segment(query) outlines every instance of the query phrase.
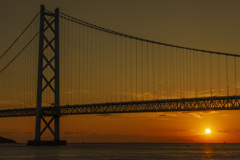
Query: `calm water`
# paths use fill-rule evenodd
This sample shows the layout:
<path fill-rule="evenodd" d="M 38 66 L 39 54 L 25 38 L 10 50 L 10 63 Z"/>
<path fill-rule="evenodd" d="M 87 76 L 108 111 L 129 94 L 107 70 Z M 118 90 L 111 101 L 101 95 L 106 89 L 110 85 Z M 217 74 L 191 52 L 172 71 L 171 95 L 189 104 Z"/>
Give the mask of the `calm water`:
<path fill-rule="evenodd" d="M 213 160 L 229 160 L 233 159 L 236 160 L 240 160 L 240 144 L 68 144 L 67 146 L 47 147 L 38 147 L 28 146 L 25 144 L 0 144 L 0 160 L 10 159 L 11 160 L 37 160 L 44 159 L 59 160 L 63 160 L 70 159 L 68 160 L 91 159 L 143 159 L 152 160 L 156 159 L 173 160 L 196 160 L 200 159 Z"/>

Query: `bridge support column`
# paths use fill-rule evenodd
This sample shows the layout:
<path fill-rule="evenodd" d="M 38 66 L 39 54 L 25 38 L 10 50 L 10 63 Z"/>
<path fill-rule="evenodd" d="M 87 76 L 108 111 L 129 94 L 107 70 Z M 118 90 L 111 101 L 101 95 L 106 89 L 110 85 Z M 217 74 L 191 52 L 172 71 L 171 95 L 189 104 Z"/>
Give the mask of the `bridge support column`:
<path fill-rule="evenodd" d="M 28 145 L 65 145 L 67 141 L 60 141 L 60 120 L 59 107 L 60 103 L 59 94 L 59 8 L 55 9 L 55 13 L 46 12 L 45 7 L 41 4 L 40 19 L 39 45 L 38 73 L 37 92 L 36 118 L 35 140 L 31 141 L 28 141 Z M 48 122 L 45 114 L 42 110 L 42 96 L 47 88 L 48 88 L 52 91 L 54 95 L 53 100 L 54 98 L 54 106 L 57 114 L 52 116 Z M 46 130 L 49 130 L 52 134 L 54 138 L 52 141 L 41 141 L 41 137 Z M 49 55 L 44 52 L 49 46 L 50 50 L 53 54 L 53 56 Z M 45 71 L 47 69 L 52 72 L 52 77 L 48 77 Z M 47 32 L 52 32 L 53 37 L 48 37 L 49 34 L 44 34 Z M 41 122 L 44 122 L 45 127 L 41 128 Z M 54 129 L 51 128 L 51 123 L 54 122 Z M 43 82 L 46 84 L 43 86 Z M 54 85 L 51 84 L 54 83 Z"/>

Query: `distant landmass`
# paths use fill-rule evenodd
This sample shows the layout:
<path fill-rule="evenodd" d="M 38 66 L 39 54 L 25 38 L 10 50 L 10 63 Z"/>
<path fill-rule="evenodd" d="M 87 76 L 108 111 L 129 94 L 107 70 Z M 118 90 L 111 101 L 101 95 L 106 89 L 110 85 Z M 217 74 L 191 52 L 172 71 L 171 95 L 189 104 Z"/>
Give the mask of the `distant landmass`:
<path fill-rule="evenodd" d="M 1 137 L 0 138 L 0 143 L 16 143 L 16 141 L 9 139 Z"/>

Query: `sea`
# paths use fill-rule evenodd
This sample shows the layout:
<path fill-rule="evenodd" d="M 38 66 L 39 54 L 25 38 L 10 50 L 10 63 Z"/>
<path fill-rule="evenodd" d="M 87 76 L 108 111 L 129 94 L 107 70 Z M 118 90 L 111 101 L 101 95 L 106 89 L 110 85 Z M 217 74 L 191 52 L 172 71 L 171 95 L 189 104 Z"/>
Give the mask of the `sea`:
<path fill-rule="evenodd" d="M 133 160 L 137 159 L 142 160 L 234 160 L 240 160 L 240 144 L 231 144 L 227 143 L 217 144 L 210 144 L 176 143 L 178 144 L 170 143 L 106 143 L 83 143 L 79 144 L 68 144 L 65 146 L 28 146 L 25 144 L 0 144 L 0 160 L 66 160 Z"/>

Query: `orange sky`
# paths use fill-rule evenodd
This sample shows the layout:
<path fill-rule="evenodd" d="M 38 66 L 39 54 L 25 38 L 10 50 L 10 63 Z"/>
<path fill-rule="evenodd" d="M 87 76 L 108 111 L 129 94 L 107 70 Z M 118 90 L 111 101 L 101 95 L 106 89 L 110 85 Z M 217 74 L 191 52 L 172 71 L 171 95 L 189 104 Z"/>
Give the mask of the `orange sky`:
<path fill-rule="evenodd" d="M 230 143 L 240 143 L 240 130 L 237 122 L 239 121 L 239 111 L 210 111 L 208 112 L 196 112 L 184 113 L 180 112 L 158 113 L 140 113 L 100 115 L 90 115 L 68 116 L 61 117 L 61 137 L 69 142 L 126 142 L 146 142 L 181 143 L 221 143 L 225 142 Z M 0 132 L 1 136 L 11 138 L 23 143 L 30 139 L 34 139 L 34 132 L 35 118 L 31 117 L 26 117 L 22 118 L 1 118 L 1 125 Z M 43 139 L 51 139 L 49 132 L 46 132 Z M 207 128 L 211 129 L 211 133 L 206 135 L 205 131 Z"/>
<path fill-rule="evenodd" d="M 239 49 L 239 34 L 240 22 L 237 21 L 239 13 L 239 1 L 230 0 L 228 1 L 219 0 L 195 2 L 188 0 L 181 1 L 176 0 L 168 1 L 141 0 L 137 1 L 121 1 L 115 2 L 109 0 L 99 1 L 93 0 L 77 1 L 71 1 L 55 0 L 50 2 L 37 0 L 33 2 L 29 0 L 20 1 L 3 0 L 0 9 L 0 15 L 1 23 L 0 30 L 5 30 L 1 34 L 0 43 L 0 55 L 2 54 L 32 18 L 38 10 L 41 3 L 45 4 L 47 9 L 52 10 L 60 6 L 60 11 L 98 25 L 121 32 L 152 40 L 190 47 L 223 52 L 238 53 Z M 185 113 L 179 112 L 159 113 L 117 114 L 103 115 L 89 115 L 65 116 L 61 118 L 61 137 L 69 142 L 163 142 L 220 143 L 225 142 L 240 143 L 240 127 L 238 123 L 240 119 L 240 111 L 216 111 L 212 112 L 197 112 Z M 31 117 L 26 117 L 22 118 L 0 118 L 0 136 L 16 139 L 19 142 L 25 142 L 34 138 L 35 118 Z M 207 127 L 213 131 L 208 135 L 204 132 Z M 50 138 L 47 132 L 44 139 Z"/>

